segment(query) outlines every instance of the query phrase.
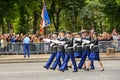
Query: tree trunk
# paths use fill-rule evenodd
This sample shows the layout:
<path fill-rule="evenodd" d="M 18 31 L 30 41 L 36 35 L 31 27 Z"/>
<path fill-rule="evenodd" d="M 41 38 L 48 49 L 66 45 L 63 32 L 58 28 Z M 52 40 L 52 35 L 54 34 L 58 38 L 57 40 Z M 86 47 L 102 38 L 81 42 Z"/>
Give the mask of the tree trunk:
<path fill-rule="evenodd" d="M 74 32 L 76 28 L 76 23 L 75 10 L 75 0 L 73 0 L 73 4 L 72 17 L 72 21 L 71 19 L 72 25 L 72 32 Z"/>
<path fill-rule="evenodd" d="M 9 19 L 6 20 L 7 22 L 8 29 L 7 27 L 8 30 L 7 31 L 9 34 L 12 28 L 12 26 Z"/>
<path fill-rule="evenodd" d="M 100 21 L 100 31 L 102 34 L 102 21 Z"/>
<path fill-rule="evenodd" d="M 1 19 L 2 25 L 2 34 L 4 34 L 5 33 L 4 22 L 3 18 Z"/>
<path fill-rule="evenodd" d="M 59 14 L 60 13 L 56 14 L 56 28 L 55 28 L 57 33 L 58 31 L 59 33 Z"/>
<path fill-rule="evenodd" d="M 37 19 L 38 21 L 37 11 L 35 9 L 34 13 L 34 17 L 33 26 L 33 34 L 35 34 L 37 30 Z"/>
<path fill-rule="evenodd" d="M 53 14 L 52 18 L 55 29 L 56 32 L 59 32 L 59 13 L 58 13 L 54 16 Z M 56 21 L 55 19 L 56 16 Z"/>

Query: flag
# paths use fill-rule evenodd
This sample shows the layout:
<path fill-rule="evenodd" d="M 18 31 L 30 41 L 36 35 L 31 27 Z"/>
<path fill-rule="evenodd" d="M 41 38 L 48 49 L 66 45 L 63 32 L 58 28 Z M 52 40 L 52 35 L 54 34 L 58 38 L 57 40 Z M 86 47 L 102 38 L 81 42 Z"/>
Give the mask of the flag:
<path fill-rule="evenodd" d="M 45 5 L 44 3 L 41 16 L 42 18 L 40 25 L 40 33 L 44 32 L 43 31 L 43 28 L 46 27 L 51 24 L 50 19 L 48 15 L 48 13 Z"/>

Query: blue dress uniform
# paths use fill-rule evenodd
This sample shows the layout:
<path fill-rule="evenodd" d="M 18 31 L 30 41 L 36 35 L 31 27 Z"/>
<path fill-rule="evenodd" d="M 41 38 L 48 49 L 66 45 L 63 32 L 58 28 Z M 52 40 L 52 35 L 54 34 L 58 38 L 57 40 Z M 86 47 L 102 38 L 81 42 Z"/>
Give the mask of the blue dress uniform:
<path fill-rule="evenodd" d="M 56 59 L 53 64 L 51 68 L 51 69 L 55 70 L 58 64 L 59 65 L 59 69 L 61 65 L 61 61 L 60 60 L 62 56 L 62 59 L 64 62 L 65 54 L 64 44 L 58 44 L 58 50 L 57 54 Z M 65 41 L 65 37 L 62 37 L 57 40 L 61 41 Z"/>
<path fill-rule="evenodd" d="M 84 45 L 83 52 L 81 60 L 78 65 L 78 68 L 81 69 L 82 69 L 82 67 L 88 55 L 88 59 L 91 53 L 90 46 L 89 44 L 85 45 Z M 91 69 L 94 69 L 94 64 L 92 60 L 91 65 Z M 88 40 L 88 39 L 87 38 L 87 40 Z"/>
<path fill-rule="evenodd" d="M 30 56 L 30 51 L 29 47 L 30 43 L 30 39 L 27 34 L 23 41 L 24 47 L 24 58 L 26 58 L 26 54 L 28 54 L 28 59 Z"/>
<path fill-rule="evenodd" d="M 44 67 L 43 65 L 44 68 L 49 69 L 49 68 L 57 54 L 57 44 L 56 44 L 52 42 L 50 42 L 50 51 L 51 55 L 49 59 L 46 63 Z M 56 40 L 57 36 L 57 33 L 53 33 L 52 37 L 53 35 L 54 37 L 53 36 L 54 39 L 52 40 Z"/>
<path fill-rule="evenodd" d="M 44 68 L 49 69 L 49 68 L 53 61 L 56 56 L 57 52 L 57 44 L 56 46 L 55 44 L 51 46 L 50 49 L 51 53 L 50 51 L 51 55 L 49 59 L 45 65 Z"/>
<path fill-rule="evenodd" d="M 93 45 L 92 48 L 92 53 L 90 54 L 90 58 L 88 58 L 92 61 L 96 60 L 99 61 L 100 61 L 99 50 L 99 46 L 97 45 Z"/>
<path fill-rule="evenodd" d="M 99 52 L 98 39 L 96 38 L 97 39 L 93 38 L 91 41 L 91 44 L 93 44 L 92 49 L 92 53 L 90 55 L 90 60 L 92 61 L 96 60 L 100 61 Z"/>
<path fill-rule="evenodd" d="M 81 58 L 82 56 L 82 51 L 83 51 L 82 47 L 81 43 L 82 45 L 82 40 L 79 38 L 75 38 L 74 41 L 74 46 L 75 44 L 74 49 L 75 49 L 74 53 L 74 57 L 77 58 Z"/>
<path fill-rule="evenodd" d="M 65 58 L 65 59 L 61 67 L 60 66 L 60 71 L 65 71 L 66 68 L 68 63 L 68 62 L 70 58 L 74 67 L 74 71 L 72 72 L 77 72 L 78 71 L 77 68 L 76 62 L 74 56 L 73 42 L 73 38 L 66 38 L 66 45 L 65 43 L 66 48 L 65 53 L 66 51 Z M 66 33 L 69 34 L 70 36 L 70 33 Z"/>
<path fill-rule="evenodd" d="M 94 33 L 93 36 L 93 38 L 91 42 L 92 44 L 92 48 L 91 46 L 92 53 L 90 54 L 90 58 L 88 58 L 92 61 L 96 60 L 100 62 L 99 63 L 101 67 L 100 71 L 104 71 L 104 69 L 101 61 L 99 55 L 99 49 L 98 42 L 97 33 Z M 89 65 L 87 70 L 89 70 L 90 63 Z"/>

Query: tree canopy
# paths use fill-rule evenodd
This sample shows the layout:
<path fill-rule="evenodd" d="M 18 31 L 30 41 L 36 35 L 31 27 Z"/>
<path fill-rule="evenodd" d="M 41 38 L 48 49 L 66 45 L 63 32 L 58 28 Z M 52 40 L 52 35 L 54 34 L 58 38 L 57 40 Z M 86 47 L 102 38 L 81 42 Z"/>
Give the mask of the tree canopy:
<path fill-rule="evenodd" d="M 58 32 L 62 30 L 68 30 L 73 32 L 78 31 L 79 31 L 82 29 L 88 29 L 86 30 L 93 29 L 93 27 L 96 31 L 101 32 L 106 31 L 111 32 L 113 28 L 117 29 L 119 32 L 120 24 L 120 14 L 119 16 L 120 8 L 120 1 L 118 0 L 44 0 L 46 7 L 48 11 L 48 15 L 49 15 L 51 21 L 51 25 L 49 26 L 48 27 L 48 32 L 52 32 L 56 31 Z M 8 33 L 11 31 L 12 31 L 19 34 L 21 33 L 25 34 L 27 33 L 34 34 L 38 31 L 39 31 L 41 19 L 41 13 L 43 4 L 42 0 L 0 0 L 0 31 L 3 35 L 3 33 Z"/>

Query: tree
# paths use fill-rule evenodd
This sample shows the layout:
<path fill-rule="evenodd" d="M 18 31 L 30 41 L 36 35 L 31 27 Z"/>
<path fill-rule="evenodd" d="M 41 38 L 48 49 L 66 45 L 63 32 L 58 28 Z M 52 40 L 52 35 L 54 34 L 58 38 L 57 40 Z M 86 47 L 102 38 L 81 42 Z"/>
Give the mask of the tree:
<path fill-rule="evenodd" d="M 84 26 L 84 29 L 89 29 L 87 30 L 92 29 L 98 30 L 97 29 L 101 28 L 101 32 L 102 31 L 102 27 L 100 26 L 99 28 L 99 24 L 101 20 L 102 22 L 102 18 L 104 15 L 102 12 L 103 8 L 104 10 L 104 5 L 99 3 L 100 2 L 94 1 L 95 2 L 91 1 L 86 5 L 86 6 L 82 8 L 80 15 L 81 19 L 82 17 L 83 23 L 82 25 Z"/>
<path fill-rule="evenodd" d="M 108 18 L 108 20 L 111 26 L 110 25 L 109 31 L 112 31 L 114 27 L 115 28 L 117 29 L 115 30 L 119 30 L 120 26 L 120 14 L 119 16 L 120 9 L 120 5 L 119 5 L 115 2 L 118 0 L 100 0 L 98 1 L 105 5 L 105 7 L 103 11 L 106 15 Z M 118 1 L 119 3 L 119 0 Z"/>
<path fill-rule="evenodd" d="M 86 4 L 85 0 L 68 0 L 70 1 L 66 0 L 65 9 L 63 9 L 67 12 L 65 12 L 67 20 L 69 21 L 67 22 L 69 26 L 68 27 L 69 30 L 73 32 L 79 30 L 78 27 L 79 29 L 79 25 L 77 25 L 77 21 L 80 11 Z"/>
<path fill-rule="evenodd" d="M 15 1 L 11 0 L 1 0 L 0 3 L 0 22 L 2 26 L 2 33 L 5 33 L 6 29 L 5 24 L 7 24 L 7 32 L 9 33 L 12 28 L 12 23 L 11 23 L 13 19 L 17 18 L 16 17 L 16 12 L 17 14 L 16 9 Z"/>

